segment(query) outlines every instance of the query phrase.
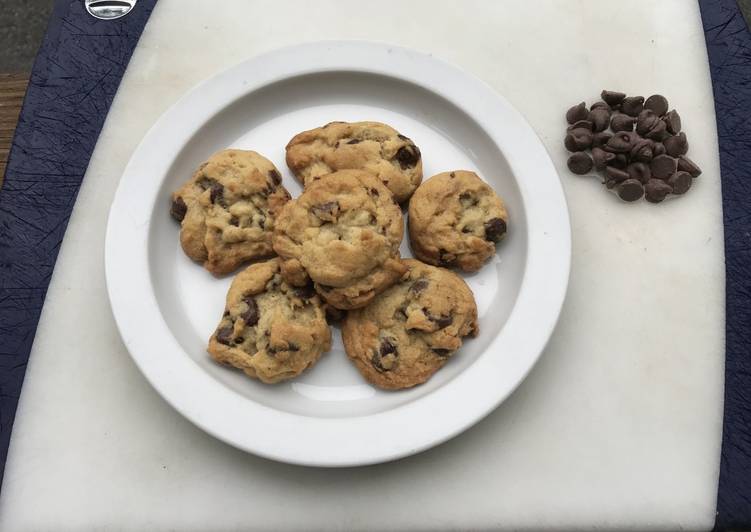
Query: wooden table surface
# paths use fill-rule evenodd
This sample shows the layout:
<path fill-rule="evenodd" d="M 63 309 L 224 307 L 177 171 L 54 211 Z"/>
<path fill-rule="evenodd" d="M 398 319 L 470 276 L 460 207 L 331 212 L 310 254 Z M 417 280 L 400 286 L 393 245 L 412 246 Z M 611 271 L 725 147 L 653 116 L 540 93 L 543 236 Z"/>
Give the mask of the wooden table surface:
<path fill-rule="evenodd" d="M 27 73 L 0 73 L 0 185 L 2 184 L 14 131 L 16 127 L 27 85 L 29 76 Z"/>

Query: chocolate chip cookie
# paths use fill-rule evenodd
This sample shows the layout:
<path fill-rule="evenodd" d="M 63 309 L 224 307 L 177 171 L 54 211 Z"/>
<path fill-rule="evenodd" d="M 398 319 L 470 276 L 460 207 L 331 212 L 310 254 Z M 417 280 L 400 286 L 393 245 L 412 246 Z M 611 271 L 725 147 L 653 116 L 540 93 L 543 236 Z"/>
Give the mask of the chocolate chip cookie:
<path fill-rule="evenodd" d="M 398 280 L 407 269 L 399 259 L 399 246 L 403 236 L 403 220 L 401 211 L 390 192 L 377 177 L 363 170 L 342 170 L 322 177 L 310 183 L 298 198 L 289 202 L 282 210 L 277 218 L 273 241 L 273 248 L 283 260 L 282 270 L 288 282 L 297 285 L 304 284 L 310 278 L 319 294 L 332 306 L 344 310 L 365 306 L 377 294 Z"/>
<path fill-rule="evenodd" d="M 462 344 L 462 337 L 478 334 L 477 311 L 472 292 L 461 278 L 449 270 L 427 265 L 411 258 L 403 261 L 409 270 L 398 282 L 376 297 L 368 307 L 348 312 L 342 328 L 343 341 L 347 353 L 365 379 L 377 386 L 388 389 L 408 388 L 425 382 L 444 365 Z"/>
<path fill-rule="evenodd" d="M 425 181 L 417 190 L 410 201 L 408 223 L 411 248 L 418 259 L 434 265 L 447 266 L 456 266 L 467 272 L 477 271 L 495 253 L 495 244 L 505 236 L 507 230 L 508 216 L 502 201 L 494 191 L 473 172 L 459 170 L 436 175 Z"/>
<path fill-rule="evenodd" d="M 215 361 L 243 370 L 247 375 L 267 383 L 273 383 L 295 377 L 312 365 L 331 347 L 331 334 L 325 316 L 324 306 L 312 286 L 294 287 L 285 282 L 281 276 L 279 258 L 251 265 L 235 277 L 228 292 L 224 314 L 215 332 L 209 340 L 208 351 Z"/>
<path fill-rule="evenodd" d="M 300 133 L 289 142 L 286 148 L 286 161 L 292 171 L 305 186 L 321 176 L 338 170 L 349 169 L 358 169 L 365 170 L 375 175 L 385 184 L 400 203 L 408 199 L 421 182 L 422 176 L 422 164 L 420 150 L 412 141 L 388 125 L 376 122 L 332 122 L 324 126 Z"/>
<path fill-rule="evenodd" d="M 202 263 L 206 269 L 217 275 L 232 272 L 244 261 L 273 255 L 271 240 L 275 218 L 279 210 L 291 198 L 288 192 L 281 184 L 281 175 L 270 161 L 254 151 L 227 149 L 213 155 L 199 167 L 190 180 L 172 195 L 171 215 L 181 223 L 180 242 L 185 253 L 194 260 Z"/>

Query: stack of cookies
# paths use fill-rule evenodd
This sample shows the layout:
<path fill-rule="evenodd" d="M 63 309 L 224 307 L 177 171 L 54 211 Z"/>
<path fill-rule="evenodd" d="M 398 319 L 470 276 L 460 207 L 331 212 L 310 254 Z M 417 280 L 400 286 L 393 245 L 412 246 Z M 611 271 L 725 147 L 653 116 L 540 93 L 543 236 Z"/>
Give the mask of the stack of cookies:
<path fill-rule="evenodd" d="M 462 346 L 462 338 L 478 334 L 477 311 L 473 294 L 462 278 L 447 268 L 455 267 L 467 272 L 478 271 L 495 252 L 495 246 L 506 234 L 508 217 L 501 198 L 473 172 L 457 170 L 436 175 L 422 183 L 422 155 L 415 143 L 386 124 L 375 122 L 335 122 L 294 136 L 286 148 L 286 164 L 305 187 L 299 198 L 292 199 L 282 183 L 282 176 L 272 162 L 253 151 L 225 150 L 210 157 L 172 197 L 171 215 L 181 223 L 180 241 L 185 254 L 216 275 L 230 273 L 247 261 L 257 261 L 235 276 L 227 296 L 224 314 L 209 342 L 208 351 L 216 361 L 239 369 L 263 382 L 272 383 L 295 377 L 312 365 L 331 347 L 330 322 L 341 322 L 343 341 L 348 356 L 368 382 L 387 389 L 407 388 L 427 381 Z M 408 206 L 410 243 L 417 260 L 400 258 L 399 248 L 405 231 L 401 204 Z"/>

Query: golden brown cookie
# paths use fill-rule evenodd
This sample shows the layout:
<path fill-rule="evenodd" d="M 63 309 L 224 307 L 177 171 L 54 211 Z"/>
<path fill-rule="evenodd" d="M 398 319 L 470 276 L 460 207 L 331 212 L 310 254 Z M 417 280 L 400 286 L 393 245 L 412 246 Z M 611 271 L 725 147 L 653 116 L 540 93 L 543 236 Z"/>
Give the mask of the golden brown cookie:
<path fill-rule="evenodd" d="M 448 270 L 428 265 L 412 259 L 403 260 L 409 270 L 399 282 L 377 296 L 367 307 L 348 312 L 342 328 L 342 336 L 346 352 L 366 380 L 379 387 L 389 389 L 407 388 L 425 382 L 444 365 L 462 344 L 462 338 L 469 335 L 474 336 L 478 333 L 477 310 L 472 292 L 459 276 Z"/>
<path fill-rule="evenodd" d="M 509 217 L 502 201 L 489 185 L 484 182 L 474 172 L 457 170 L 436 175 L 425 181 L 417 190 L 410 200 L 408 221 L 410 244 L 416 258 L 431 264 L 449 267 L 456 266 L 467 272 L 477 271 L 495 252 L 495 244 L 505 236 Z"/>
<path fill-rule="evenodd" d="M 297 288 L 285 283 L 280 272 L 280 259 L 275 259 L 251 265 L 235 277 L 228 292 L 224 314 L 215 332 L 209 340 L 208 352 L 216 361 L 243 370 L 247 375 L 267 383 L 273 383 L 295 377 L 312 365 L 331 347 L 331 334 L 325 316 L 323 304 L 311 286 Z"/>
<path fill-rule="evenodd" d="M 247 260 L 273 255 L 271 240 L 276 215 L 282 206 L 290 199 L 290 195 L 281 184 L 281 175 L 270 161 L 256 152 L 231 149 L 227 149 L 213 155 L 199 167 L 190 180 L 172 195 L 171 215 L 181 223 L 180 241 L 184 251 L 192 259 L 203 264 L 206 269 L 217 275 L 231 272 Z"/>
<path fill-rule="evenodd" d="M 408 199 L 421 182 L 422 176 L 422 164 L 420 150 L 412 141 L 388 125 L 377 122 L 332 122 L 324 126 L 300 133 L 289 142 L 286 148 L 286 160 L 289 167 L 298 179 L 306 186 L 321 176 L 338 170 L 349 169 L 358 169 L 365 170 L 375 175 L 385 184 L 400 203 Z"/>
<path fill-rule="evenodd" d="M 362 170 L 343 170 L 324 176 L 310 184 L 298 198 L 289 202 L 282 210 L 277 219 L 273 242 L 274 249 L 283 260 L 282 271 L 288 282 L 298 285 L 312 279 L 319 294 L 331 305 L 340 309 L 350 309 L 364 306 L 377 294 L 395 282 L 404 273 L 405 268 L 399 258 L 399 248 L 403 235 L 403 220 L 401 211 L 389 191 L 378 178 Z"/>

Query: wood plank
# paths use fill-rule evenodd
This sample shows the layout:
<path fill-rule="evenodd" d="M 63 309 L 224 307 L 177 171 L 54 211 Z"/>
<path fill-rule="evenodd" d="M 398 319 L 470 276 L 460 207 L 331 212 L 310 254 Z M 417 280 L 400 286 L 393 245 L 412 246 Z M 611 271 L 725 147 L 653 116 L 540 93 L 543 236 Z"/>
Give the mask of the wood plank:
<path fill-rule="evenodd" d="M 14 131 L 16 127 L 24 96 L 29 80 L 29 73 L 0 73 L 0 187 L 4 179 L 8 155 Z"/>

